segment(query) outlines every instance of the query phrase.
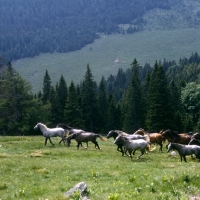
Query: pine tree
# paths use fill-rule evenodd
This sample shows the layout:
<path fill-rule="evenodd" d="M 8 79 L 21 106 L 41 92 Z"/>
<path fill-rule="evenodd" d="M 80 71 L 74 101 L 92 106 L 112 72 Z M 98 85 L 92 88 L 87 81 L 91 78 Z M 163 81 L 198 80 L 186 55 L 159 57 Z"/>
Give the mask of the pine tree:
<path fill-rule="evenodd" d="M 107 120 L 107 130 L 110 131 L 108 130 L 118 129 L 119 125 L 118 123 L 120 122 L 115 119 L 119 119 L 117 117 L 117 111 L 114 98 L 113 95 L 109 95 L 108 102 Z"/>
<path fill-rule="evenodd" d="M 47 121 L 53 125 L 57 125 L 57 124 L 62 122 L 63 120 L 61 104 L 60 104 L 58 95 L 54 87 L 52 85 L 50 88 L 49 97 L 49 101 L 46 105 L 50 103 L 50 107 L 51 113 L 49 117 L 48 118 L 49 120 Z"/>
<path fill-rule="evenodd" d="M 148 130 L 152 132 L 157 131 L 159 132 L 160 130 L 169 128 L 170 123 L 169 122 L 169 117 L 170 119 L 169 112 L 169 106 L 168 99 L 169 93 L 167 89 L 167 82 L 166 80 L 164 71 L 162 66 L 158 66 L 157 61 L 156 62 L 153 71 L 150 77 L 149 85 L 147 94 L 146 99 L 147 110 L 146 121 L 146 126 Z"/>
<path fill-rule="evenodd" d="M 127 90 L 124 95 L 123 100 L 123 105 L 122 109 L 123 115 L 123 130 L 130 133 L 136 131 L 138 128 L 143 127 L 144 122 L 144 118 L 143 113 L 144 115 L 143 102 L 141 84 L 139 78 L 139 67 L 140 67 L 136 59 L 135 58 L 131 65 L 132 67 L 132 76 L 130 84 Z"/>
<path fill-rule="evenodd" d="M 64 111 L 67 98 L 67 85 L 65 80 L 63 76 L 61 75 L 56 91 L 58 96 L 58 102 L 60 105 L 60 118 L 63 119 L 64 117 Z"/>
<path fill-rule="evenodd" d="M 13 65 L 9 62 L 6 67 L 0 79 L 0 128 L 4 130 L 3 131 L 5 134 L 9 132 L 13 134 L 21 134 L 21 130 L 27 130 L 28 125 L 24 124 L 25 118 L 31 114 L 25 111 L 28 109 L 31 101 L 33 98 L 33 96 L 31 92 L 31 88 L 30 84 L 27 83 L 12 66 Z"/>
<path fill-rule="evenodd" d="M 49 99 L 51 85 L 51 81 L 48 71 L 46 70 L 43 82 L 43 89 L 42 100 L 44 105 L 47 104 L 47 103 Z"/>
<path fill-rule="evenodd" d="M 169 85 L 169 103 L 170 107 L 169 105 L 170 119 L 169 117 L 170 123 L 170 127 L 168 127 L 172 130 L 183 131 L 183 127 L 181 121 L 182 106 L 181 101 L 181 94 L 180 90 L 175 83 L 175 82 L 173 79 Z"/>
<path fill-rule="evenodd" d="M 106 133 L 107 132 L 106 125 L 107 108 L 107 97 L 105 83 L 105 79 L 102 77 L 101 81 L 100 81 L 98 97 L 99 113 L 100 114 L 99 121 L 99 129 L 100 129 L 102 133 Z"/>
<path fill-rule="evenodd" d="M 72 81 L 68 89 L 68 94 L 66 103 L 65 108 L 65 123 L 73 127 L 82 128 L 80 129 L 85 129 L 84 124 L 83 116 L 81 108 L 79 102 L 79 95 L 77 89 L 76 89 L 74 84 L 73 81 Z"/>
<path fill-rule="evenodd" d="M 85 125 L 86 129 L 91 131 L 95 131 L 94 129 L 95 125 L 94 124 L 98 121 L 97 102 L 96 88 L 96 84 L 93 79 L 93 74 L 92 76 L 91 70 L 88 63 L 85 76 L 82 87 L 81 96 L 81 100 L 83 112 L 83 116 L 85 121 Z"/>

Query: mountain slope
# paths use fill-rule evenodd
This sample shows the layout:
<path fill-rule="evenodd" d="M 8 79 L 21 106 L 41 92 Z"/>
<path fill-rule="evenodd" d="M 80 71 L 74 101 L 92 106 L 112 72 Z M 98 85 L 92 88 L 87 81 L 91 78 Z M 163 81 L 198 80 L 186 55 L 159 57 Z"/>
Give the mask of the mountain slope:
<path fill-rule="evenodd" d="M 181 57 L 188 57 L 195 51 L 199 53 L 200 49 L 200 43 L 198 39 L 200 35 L 200 2 L 197 0 L 184 0 L 180 1 L 174 1 L 170 8 L 167 4 L 171 1 L 166 1 L 162 2 L 161 6 L 153 7 L 143 14 L 133 20 L 130 20 L 130 24 L 119 24 L 120 33 L 109 35 L 101 34 L 99 39 L 95 39 L 93 43 L 87 45 L 80 50 L 66 53 L 41 54 L 33 58 L 29 58 L 18 60 L 12 64 L 33 86 L 33 91 L 36 92 L 42 88 L 43 77 L 46 69 L 48 69 L 53 85 L 57 82 L 61 74 L 63 74 L 68 84 L 72 79 L 75 83 L 79 83 L 82 80 L 85 73 L 87 63 L 89 63 L 93 73 L 95 80 L 99 81 L 102 75 L 106 77 L 117 72 L 119 67 L 125 69 L 129 67 L 135 57 L 143 66 L 146 62 L 153 65 L 155 60 L 164 59 L 177 60 Z M 139 27 L 140 31 L 132 34 L 128 34 L 125 32 Z"/>

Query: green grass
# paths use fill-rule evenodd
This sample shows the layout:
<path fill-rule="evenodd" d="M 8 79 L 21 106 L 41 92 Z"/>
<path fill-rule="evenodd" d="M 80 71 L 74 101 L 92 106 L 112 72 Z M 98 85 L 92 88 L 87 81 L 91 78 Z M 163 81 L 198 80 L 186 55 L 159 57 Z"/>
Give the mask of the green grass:
<path fill-rule="evenodd" d="M 142 156 L 140 160 L 137 160 L 138 152 L 134 155 L 132 160 L 128 157 L 122 157 L 120 153 L 116 151 L 116 147 L 111 138 L 105 142 L 98 140 L 100 146 L 102 151 L 96 150 L 93 144 L 89 142 L 89 148 L 86 150 L 82 149 L 76 150 L 76 141 L 73 141 L 70 147 L 58 144 L 60 138 L 51 138 L 55 144 L 54 148 L 49 142 L 45 147 L 43 136 L 23 137 L 0 136 L 0 199 L 4 200 L 17 199 L 39 199 L 58 200 L 67 199 L 63 194 L 78 183 L 84 181 L 88 187 L 87 191 L 88 195 L 91 200 L 122 200 L 133 199 L 144 200 L 155 199 L 159 200 L 178 199 L 185 200 L 192 196 L 199 194 L 200 181 L 199 164 L 197 160 L 187 156 L 188 163 L 180 162 L 179 156 L 173 158 L 167 153 L 165 147 L 163 153 L 158 153 L 157 149 Z M 77 199 L 75 194 L 71 199 Z"/>
<path fill-rule="evenodd" d="M 124 35 L 103 35 L 92 44 L 86 46 L 78 51 L 66 53 L 41 54 L 40 56 L 18 60 L 12 63 L 14 67 L 21 75 L 24 78 L 30 82 L 33 87 L 33 91 L 36 93 L 40 90 L 42 90 L 45 71 L 47 69 L 54 86 L 59 80 L 62 73 L 68 85 L 72 80 L 76 83 L 79 84 L 84 78 L 88 62 L 95 80 L 95 81 L 99 82 L 102 76 L 107 77 L 111 74 L 116 75 L 119 68 L 127 69 L 135 58 L 136 58 L 141 65 L 149 63 L 153 66 L 156 60 L 162 60 L 165 58 L 168 60 L 175 60 L 177 61 L 181 58 L 191 56 L 192 52 L 199 52 L 200 41 L 197 39 L 200 35 L 200 29 L 186 28 L 188 29 L 184 29 L 156 31 L 157 30 L 139 32 L 131 35 L 128 34 Z"/>

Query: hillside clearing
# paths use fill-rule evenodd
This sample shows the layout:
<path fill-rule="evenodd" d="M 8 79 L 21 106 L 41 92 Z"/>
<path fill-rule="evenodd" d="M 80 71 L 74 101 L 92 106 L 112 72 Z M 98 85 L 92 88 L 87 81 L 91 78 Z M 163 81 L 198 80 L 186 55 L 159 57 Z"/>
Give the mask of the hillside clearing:
<path fill-rule="evenodd" d="M 181 29 L 165 31 L 146 31 L 140 32 L 130 35 L 129 34 L 123 35 L 103 35 L 93 43 L 84 47 L 84 48 L 78 51 L 66 53 L 40 54 L 40 56 L 18 60 L 12 63 L 14 68 L 21 74 L 21 76 L 30 82 L 33 88 L 33 92 L 37 93 L 43 86 L 43 79 L 46 68 L 48 71 L 54 86 L 62 74 L 68 84 L 73 80 L 75 83 L 79 84 L 84 78 L 88 62 L 95 80 L 95 81 L 99 82 L 102 76 L 107 77 L 111 74 L 115 75 L 120 67 L 124 69 L 130 68 L 130 64 L 135 57 L 141 65 L 149 63 L 153 66 L 156 60 L 162 60 L 165 58 L 168 60 L 175 60 L 177 61 L 181 58 L 190 56 L 194 52 L 200 53 L 200 42 L 198 39 L 200 35 L 200 29 L 187 28 L 189 29 Z"/>

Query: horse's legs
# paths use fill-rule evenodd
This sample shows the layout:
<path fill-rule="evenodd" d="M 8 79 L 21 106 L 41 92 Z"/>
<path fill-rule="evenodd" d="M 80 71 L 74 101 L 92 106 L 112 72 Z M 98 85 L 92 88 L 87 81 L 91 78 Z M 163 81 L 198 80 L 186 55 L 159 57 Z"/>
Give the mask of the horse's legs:
<path fill-rule="evenodd" d="M 77 149 L 79 149 L 80 142 L 77 142 Z"/>
<path fill-rule="evenodd" d="M 80 144 L 82 147 L 82 148 L 87 149 L 88 145 L 88 144 L 87 142 L 87 147 L 85 147 L 81 144 L 83 143 L 81 141 Z"/>
<path fill-rule="evenodd" d="M 135 149 L 132 153 L 134 156 L 136 151 L 136 150 Z"/>
<path fill-rule="evenodd" d="M 127 150 L 129 152 L 125 147 L 124 150 L 125 155 L 126 155 L 130 157 L 130 152 L 129 155 L 127 153 Z M 132 154 L 132 151 L 131 152 Z"/>
<path fill-rule="evenodd" d="M 145 149 L 140 149 L 141 153 L 138 157 L 137 159 L 141 159 L 139 158 L 145 153 Z"/>
<path fill-rule="evenodd" d="M 129 154 L 131 158 L 132 161 L 132 150 L 128 150 Z"/>
<path fill-rule="evenodd" d="M 183 156 L 185 162 L 188 162 L 186 160 L 186 156 Z"/>
<path fill-rule="evenodd" d="M 91 141 L 95 144 L 95 148 L 96 147 L 100 150 L 102 149 L 100 148 L 97 141 Z"/>
<path fill-rule="evenodd" d="M 160 145 L 159 152 L 162 152 L 162 148 L 163 146 L 162 142 L 158 144 Z"/>
<path fill-rule="evenodd" d="M 46 146 L 48 138 L 49 137 L 45 137 L 45 144 L 44 145 Z"/>
<path fill-rule="evenodd" d="M 52 142 L 50 137 L 48 138 L 51 144 L 54 145 Z"/>
<path fill-rule="evenodd" d="M 65 144 L 64 140 L 65 142 L 65 138 L 62 138 L 59 143 L 60 145 L 63 140 L 64 145 Z"/>
<path fill-rule="evenodd" d="M 124 146 L 118 145 L 117 151 L 121 152 L 122 154 L 122 156 L 124 156 L 124 152 L 123 147 Z"/>

